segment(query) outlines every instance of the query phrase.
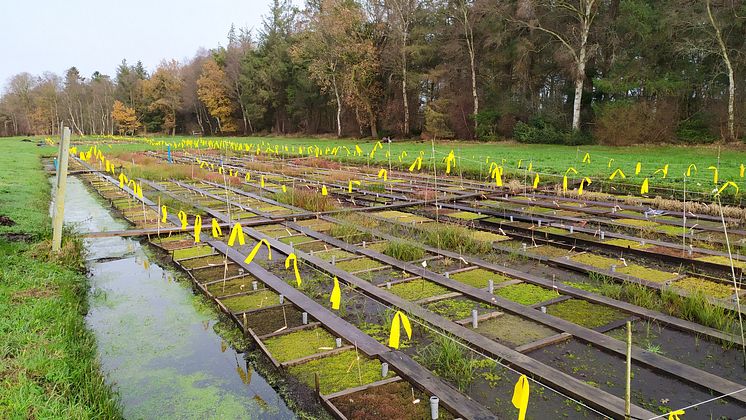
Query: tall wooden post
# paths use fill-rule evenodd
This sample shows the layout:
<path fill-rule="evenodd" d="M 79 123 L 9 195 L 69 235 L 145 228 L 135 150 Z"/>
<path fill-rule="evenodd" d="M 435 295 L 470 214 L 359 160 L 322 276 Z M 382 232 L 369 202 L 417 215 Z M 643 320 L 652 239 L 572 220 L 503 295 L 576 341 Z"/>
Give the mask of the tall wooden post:
<path fill-rule="evenodd" d="M 56 191 L 54 203 L 53 226 L 53 235 L 52 248 L 53 252 L 59 252 L 61 248 L 63 222 L 64 220 L 64 207 L 67 173 L 70 137 L 71 132 L 69 127 L 64 127 L 60 143 L 58 159 L 59 163 L 57 172 L 56 183 Z"/>
<path fill-rule="evenodd" d="M 631 371 L 632 335 L 632 325 L 630 321 L 627 321 L 626 325 L 627 327 L 627 343 L 626 366 L 626 382 L 625 405 L 625 419 L 631 419 Z"/>

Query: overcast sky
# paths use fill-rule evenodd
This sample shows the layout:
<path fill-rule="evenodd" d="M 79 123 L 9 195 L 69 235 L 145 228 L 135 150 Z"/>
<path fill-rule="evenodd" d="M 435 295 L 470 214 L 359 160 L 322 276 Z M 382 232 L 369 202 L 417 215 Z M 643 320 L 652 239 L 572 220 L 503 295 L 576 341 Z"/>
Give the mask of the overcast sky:
<path fill-rule="evenodd" d="M 0 86 L 4 86 L 11 76 L 24 71 L 37 75 L 49 71 L 61 74 L 69 67 L 76 66 L 84 77 L 89 77 L 95 70 L 113 76 L 116 67 L 125 57 L 131 64 L 141 60 L 149 71 L 153 70 L 163 58 L 182 60 L 193 56 L 199 47 L 209 48 L 226 44 L 227 33 L 232 23 L 239 27 L 260 28 L 262 17 L 268 14 L 270 0 L 115 0 L 111 1 L 91 0 L 2 0 L 2 22 L 0 26 Z M 301 5 L 303 0 L 295 0 L 295 5 Z"/>

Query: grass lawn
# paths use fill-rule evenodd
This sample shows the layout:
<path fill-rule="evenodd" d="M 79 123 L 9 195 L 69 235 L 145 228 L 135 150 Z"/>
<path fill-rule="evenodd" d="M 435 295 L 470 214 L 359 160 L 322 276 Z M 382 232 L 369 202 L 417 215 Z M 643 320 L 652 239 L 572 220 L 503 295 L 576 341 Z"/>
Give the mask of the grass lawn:
<path fill-rule="evenodd" d="M 643 179 L 649 177 L 651 195 L 659 188 L 683 187 L 684 174 L 691 163 L 696 164 L 696 171 L 692 168 L 692 175 L 687 181 L 687 189 L 710 193 L 714 187 L 713 171 L 707 169 L 710 165 L 719 166 L 719 182 L 732 181 L 742 184 L 745 178 L 740 177 L 740 164 L 746 164 L 746 148 L 739 146 L 720 149 L 716 146 L 633 146 L 629 147 L 538 145 L 521 144 L 510 142 L 483 142 L 443 141 L 433 144 L 423 141 L 395 141 L 376 151 L 372 159 L 369 154 L 376 142 L 370 140 L 267 137 L 233 137 L 224 139 L 239 143 L 263 144 L 262 148 L 279 145 L 282 152 L 287 145 L 290 154 L 300 146 L 305 149 L 309 146 L 318 145 L 323 151 L 328 147 L 345 146 L 353 152 L 358 144 L 363 150 L 363 156 L 348 156 L 344 149 L 339 150 L 337 157 L 332 159 L 376 165 L 391 163 L 393 167 L 408 168 L 421 151 L 425 151 L 422 171 L 426 171 L 434 153 L 441 175 L 445 168 L 443 160 L 452 149 L 457 159 L 455 173 L 488 179 L 489 162 L 496 162 L 504 167 L 506 175 L 519 179 L 530 185 L 533 180 L 533 174 L 526 171 L 530 163 L 533 171 L 541 173 L 541 183 L 557 182 L 569 167 L 577 168 L 579 174 L 569 176 L 577 179 L 587 176 L 597 180 L 608 180 L 610 174 L 619 167 L 625 173 L 626 179 L 617 176 L 613 182 L 633 185 L 638 192 Z M 144 143 L 119 144 L 112 145 L 111 151 L 134 151 L 148 148 L 165 150 L 165 146 L 149 146 Z M 194 137 L 153 137 L 151 140 L 175 143 Z M 654 176 L 654 172 L 669 164 L 668 175 L 663 180 L 661 172 Z M 635 167 L 638 161 L 642 164 L 640 174 L 635 175 Z M 582 163 L 585 153 L 590 153 L 590 163 Z M 97 141 L 112 142 L 108 138 Z"/>
<path fill-rule="evenodd" d="M 106 384 L 99 370 L 94 335 L 85 327 L 84 316 L 87 310 L 87 280 L 82 271 L 81 244 L 79 240 L 68 241 L 63 245 L 65 257 L 58 259 L 48 257 L 51 220 L 48 215 L 50 185 L 40 163 L 39 155 L 55 153 L 53 147 L 43 147 L 16 139 L 0 139 L 3 152 L 0 156 L 0 215 L 7 216 L 16 223 L 12 226 L 0 226 L 0 333 L 0 418 L 120 418 L 121 412 L 116 396 Z M 28 234 L 23 241 L 14 240 L 9 234 Z"/>

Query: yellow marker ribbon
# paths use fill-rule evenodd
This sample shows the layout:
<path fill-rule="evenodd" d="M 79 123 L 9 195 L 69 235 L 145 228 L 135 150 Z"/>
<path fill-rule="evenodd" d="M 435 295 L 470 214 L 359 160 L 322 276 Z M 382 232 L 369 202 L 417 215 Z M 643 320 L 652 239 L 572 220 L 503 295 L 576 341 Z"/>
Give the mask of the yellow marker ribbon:
<path fill-rule="evenodd" d="M 349 193 L 353 192 L 353 185 L 361 186 L 361 181 L 359 181 L 349 180 L 348 185 L 348 191 Z"/>
<path fill-rule="evenodd" d="M 195 243 L 199 243 L 200 242 L 200 238 L 202 225 L 202 219 L 200 215 L 197 215 L 195 218 L 194 227 L 194 231 Z"/>
<path fill-rule="evenodd" d="M 420 157 L 416 158 L 409 168 L 409 171 L 412 172 L 416 169 L 419 170 L 421 169 L 422 161 L 422 156 L 418 156 Z"/>
<path fill-rule="evenodd" d="M 184 230 L 186 229 L 187 225 L 187 214 L 183 211 L 179 211 L 177 215 L 177 216 L 181 222 L 181 229 Z"/>
<path fill-rule="evenodd" d="M 614 162 L 614 159 L 612 158 L 610 159 L 609 160 L 607 166 L 607 168 L 610 168 L 612 163 Z"/>
<path fill-rule="evenodd" d="M 589 163 L 590 165 L 591 161 L 590 154 L 588 152 L 586 153 L 585 154 L 582 163 Z"/>
<path fill-rule="evenodd" d="M 297 260 L 297 256 L 293 253 L 290 253 L 286 259 L 285 262 L 285 269 L 289 269 L 292 260 L 294 272 L 298 287 L 300 287 L 302 283 L 302 281 L 298 268 Z"/>
<path fill-rule="evenodd" d="M 321 189 L 322 196 L 327 196 L 328 194 L 327 187 L 324 185 L 322 185 L 322 191 Z"/>
<path fill-rule="evenodd" d="M 272 256 L 271 249 L 269 242 L 265 239 L 261 239 L 254 247 L 247 257 L 244 262 L 247 264 L 251 263 L 258 252 L 262 245 L 263 244 L 265 245 L 268 251 L 268 260 L 272 260 Z"/>
<path fill-rule="evenodd" d="M 626 179 L 626 177 L 623 171 L 619 168 L 618 168 L 610 175 L 609 180 L 613 180 L 617 175 L 620 175 L 622 179 Z"/>
<path fill-rule="evenodd" d="M 247 172 L 245 176 L 245 181 L 248 181 L 246 182 L 250 181 L 251 177 L 250 178 L 250 173 Z"/>
<path fill-rule="evenodd" d="M 361 148 L 356 143 L 355 148 L 355 154 L 358 155 L 362 155 L 362 151 L 363 152 Z"/>
<path fill-rule="evenodd" d="M 332 292 L 331 291 L 330 301 L 332 305 L 332 309 L 337 310 L 340 308 L 341 298 L 341 291 L 337 277 L 335 275 L 334 280 L 334 284 Z"/>
<path fill-rule="evenodd" d="M 532 171 L 533 167 L 533 163 L 531 160 L 527 169 L 530 173 Z"/>
<path fill-rule="evenodd" d="M 215 218 L 213 218 L 211 223 L 212 229 L 212 235 L 214 238 L 218 238 L 222 236 L 222 230 L 219 224 Z"/>
<path fill-rule="evenodd" d="M 411 339 L 412 334 L 412 330 L 410 322 L 407 316 L 401 311 L 397 311 L 394 316 L 392 321 L 390 333 L 388 346 L 395 349 L 398 349 L 400 345 L 400 335 L 401 327 L 403 326 L 408 338 Z"/>
<path fill-rule="evenodd" d="M 388 173 L 386 169 L 381 169 L 378 173 L 377 177 L 379 178 L 383 178 L 383 181 L 386 182 L 387 180 L 387 175 Z"/>
<path fill-rule="evenodd" d="M 124 188 L 125 184 L 128 183 L 128 179 L 126 175 L 122 172 L 119 176 L 118 178 L 120 183 L 119 184 L 119 188 Z"/>
<path fill-rule="evenodd" d="M 167 206 L 163 205 L 161 208 L 162 219 L 161 221 L 162 223 L 166 223 L 168 214 L 167 211 Z"/>
<path fill-rule="evenodd" d="M 649 190 L 649 182 L 648 178 L 645 178 L 641 186 L 640 193 L 642 195 L 647 194 Z"/>
<path fill-rule="evenodd" d="M 455 166 L 455 157 L 454 152 L 452 149 L 449 154 L 446 158 L 446 174 L 450 174 L 452 165 Z"/>
<path fill-rule="evenodd" d="M 233 246 L 237 238 L 240 245 L 245 245 L 245 238 L 240 223 L 236 222 L 232 229 L 229 237 L 228 246 Z"/>
<path fill-rule="evenodd" d="M 281 188 L 283 193 L 286 193 L 287 191 L 287 189 L 285 185 L 282 185 Z"/>
<path fill-rule="evenodd" d="M 745 174 L 746 169 L 746 165 L 745 167 L 744 164 L 741 164 L 740 167 L 740 177 L 743 178 Z"/>
<path fill-rule="evenodd" d="M 655 171 L 653 175 L 655 175 L 660 172 L 664 173 L 663 174 L 663 178 L 666 178 L 667 176 L 668 171 L 669 167 L 669 164 L 667 164 L 663 166 L 665 167 L 659 169 Z"/>
<path fill-rule="evenodd" d="M 680 416 L 685 414 L 685 411 L 680 409 L 675 411 L 670 412 L 668 416 L 668 420 L 681 420 Z"/>
<path fill-rule="evenodd" d="M 584 186 L 586 185 L 590 185 L 592 182 L 590 178 L 588 177 L 586 177 L 582 179 L 578 189 L 578 195 L 582 195 L 583 194 Z"/>
<path fill-rule="evenodd" d="M 719 172 L 718 168 L 714 166 L 710 166 L 709 168 L 708 166 L 708 170 L 713 170 L 713 182 L 716 186 L 718 184 L 719 176 Z"/>
<path fill-rule="evenodd" d="M 503 186 L 502 175 L 502 168 L 496 165 L 495 164 L 494 170 L 493 168 L 490 177 L 491 175 L 491 178 L 495 179 L 496 185 L 496 186 L 501 187 Z"/>
<path fill-rule="evenodd" d="M 265 184 L 264 175 L 261 175 L 260 180 L 260 185 L 263 189 L 265 186 Z"/>
<path fill-rule="evenodd" d="M 517 169 L 520 169 L 522 166 L 522 159 L 520 159 L 518 160 Z"/>
<path fill-rule="evenodd" d="M 686 176 L 689 177 L 691 176 L 691 170 L 694 169 L 695 173 L 698 171 L 696 166 L 697 165 L 693 163 L 689 165 L 686 172 Z"/>
<path fill-rule="evenodd" d="M 719 196 L 727 187 L 731 186 L 735 188 L 736 189 L 736 193 L 737 195 L 739 191 L 739 187 L 735 182 L 731 181 L 727 181 L 729 182 L 724 183 L 722 187 L 719 189 L 715 195 L 715 196 Z"/>
<path fill-rule="evenodd" d="M 528 379 L 525 375 L 521 375 L 514 388 L 514 391 L 512 399 L 512 403 L 519 411 L 518 420 L 524 420 L 526 413 L 528 404 L 530 389 Z"/>
<path fill-rule="evenodd" d="M 635 175 L 638 175 L 641 171 L 641 162 L 637 162 L 637 163 L 635 167 Z"/>
<path fill-rule="evenodd" d="M 537 189 L 539 184 L 540 178 L 538 172 L 535 176 L 533 183 L 533 189 Z"/>

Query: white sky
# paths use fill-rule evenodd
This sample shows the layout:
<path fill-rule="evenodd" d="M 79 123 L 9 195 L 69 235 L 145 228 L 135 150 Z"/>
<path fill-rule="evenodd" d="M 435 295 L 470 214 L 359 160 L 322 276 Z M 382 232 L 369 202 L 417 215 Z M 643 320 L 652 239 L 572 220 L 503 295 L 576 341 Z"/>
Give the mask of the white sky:
<path fill-rule="evenodd" d="M 24 71 L 36 75 L 49 71 L 62 75 L 67 68 L 75 65 L 84 77 L 88 77 L 95 71 L 114 76 L 116 67 L 125 57 L 131 65 L 140 60 L 150 72 L 164 59 L 176 59 L 180 61 L 192 57 L 199 47 L 210 48 L 225 44 L 228 31 L 232 23 L 238 27 L 261 28 L 262 17 L 268 13 L 271 0 L 77 0 L 2 0 L 1 8 L 3 17 L 0 27 L 0 86 L 4 86 L 11 76 Z M 294 4 L 302 6 L 302 0 L 294 0 Z"/>

